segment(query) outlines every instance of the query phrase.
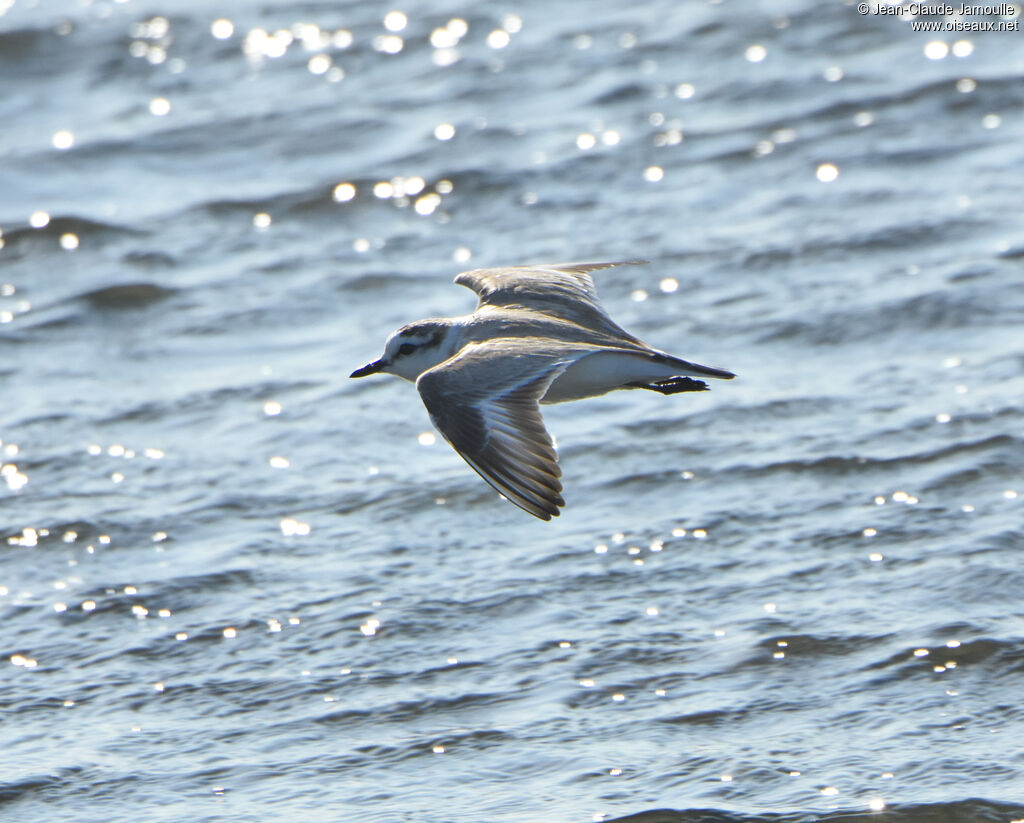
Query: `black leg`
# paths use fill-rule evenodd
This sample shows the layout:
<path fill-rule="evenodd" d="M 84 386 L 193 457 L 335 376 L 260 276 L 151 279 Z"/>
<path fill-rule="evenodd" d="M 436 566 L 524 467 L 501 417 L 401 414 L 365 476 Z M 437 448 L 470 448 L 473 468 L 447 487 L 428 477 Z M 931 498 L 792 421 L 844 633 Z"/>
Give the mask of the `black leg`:
<path fill-rule="evenodd" d="M 705 391 L 709 389 L 708 385 L 702 381 L 687 377 L 678 376 L 650 383 L 643 383 L 633 384 L 638 388 L 642 388 L 658 392 L 667 395 L 685 392 Z"/>

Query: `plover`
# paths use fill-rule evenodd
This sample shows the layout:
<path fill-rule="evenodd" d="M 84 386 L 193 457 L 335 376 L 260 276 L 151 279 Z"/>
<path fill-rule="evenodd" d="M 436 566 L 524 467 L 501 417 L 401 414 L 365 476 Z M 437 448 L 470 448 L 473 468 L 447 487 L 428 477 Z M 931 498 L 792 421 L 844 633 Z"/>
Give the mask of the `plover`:
<path fill-rule="evenodd" d="M 381 372 L 414 381 L 434 426 L 477 473 L 510 502 L 544 521 L 558 515 L 564 503 L 556 450 L 542 420 L 539 404 L 562 402 L 601 395 L 617 389 L 640 388 L 667 394 L 707 390 L 707 384 L 694 376 L 733 379 L 733 372 L 684 360 L 647 345 L 612 321 L 599 302 L 590 272 L 615 266 L 648 262 L 638 261 L 557 264 L 478 269 L 458 274 L 454 282 L 474 290 L 479 302 L 473 313 L 453 318 L 426 319 L 403 326 L 387 338 L 383 357 L 352 372 L 353 379 Z"/>

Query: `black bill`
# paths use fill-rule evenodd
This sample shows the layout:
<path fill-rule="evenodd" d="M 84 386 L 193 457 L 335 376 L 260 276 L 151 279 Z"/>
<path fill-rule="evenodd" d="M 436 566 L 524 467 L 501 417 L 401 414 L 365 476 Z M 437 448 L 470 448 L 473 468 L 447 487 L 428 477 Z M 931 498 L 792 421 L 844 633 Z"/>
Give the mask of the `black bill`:
<path fill-rule="evenodd" d="M 351 373 L 350 378 L 357 378 L 366 376 L 380 372 L 384 367 L 383 360 L 377 360 L 357 369 Z"/>

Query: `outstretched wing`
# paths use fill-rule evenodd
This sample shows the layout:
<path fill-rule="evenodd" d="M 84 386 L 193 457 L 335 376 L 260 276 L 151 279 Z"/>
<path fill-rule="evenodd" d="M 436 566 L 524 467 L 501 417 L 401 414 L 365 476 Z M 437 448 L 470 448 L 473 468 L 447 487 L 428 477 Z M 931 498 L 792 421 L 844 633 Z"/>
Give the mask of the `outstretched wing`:
<path fill-rule="evenodd" d="M 564 346 L 553 350 L 549 341 L 522 338 L 467 345 L 454 357 L 423 373 L 415 385 L 436 427 L 468 464 L 509 501 L 542 520 L 550 520 L 564 504 L 557 455 L 540 413 L 539 402 L 554 379 L 579 355 L 580 347 Z"/>
<path fill-rule="evenodd" d="M 594 330 L 640 343 L 638 339 L 627 333 L 611 320 L 601 305 L 590 272 L 621 265 L 646 264 L 643 260 L 613 262 L 577 263 L 488 268 L 468 271 L 456 276 L 454 282 L 472 289 L 478 296 L 478 309 L 488 306 L 499 307 L 520 307 L 551 316 Z"/>

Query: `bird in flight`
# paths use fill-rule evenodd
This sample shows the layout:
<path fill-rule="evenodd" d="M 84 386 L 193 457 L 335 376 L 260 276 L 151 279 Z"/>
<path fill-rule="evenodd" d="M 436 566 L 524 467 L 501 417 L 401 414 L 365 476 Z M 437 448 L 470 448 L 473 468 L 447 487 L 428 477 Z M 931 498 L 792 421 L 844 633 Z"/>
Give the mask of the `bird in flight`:
<path fill-rule="evenodd" d="M 352 372 L 353 379 L 377 373 L 389 373 L 414 382 L 435 427 L 477 473 L 510 502 L 540 519 L 549 520 L 564 506 L 557 454 L 543 421 L 539 404 L 563 402 L 601 395 L 617 389 L 645 389 L 665 394 L 708 390 L 707 384 L 695 377 L 734 378 L 733 372 L 688 361 L 651 347 L 613 322 L 600 304 L 590 272 L 616 266 L 648 262 L 637 261 L 555 264 L 476 269 L 458 274 L 453 282 L 470 288 L 479 296 L 476 310 L 460 317 L 421 320 L 401 327 L 388 337 L 382 357 Z"/>

